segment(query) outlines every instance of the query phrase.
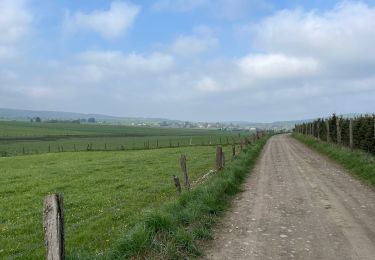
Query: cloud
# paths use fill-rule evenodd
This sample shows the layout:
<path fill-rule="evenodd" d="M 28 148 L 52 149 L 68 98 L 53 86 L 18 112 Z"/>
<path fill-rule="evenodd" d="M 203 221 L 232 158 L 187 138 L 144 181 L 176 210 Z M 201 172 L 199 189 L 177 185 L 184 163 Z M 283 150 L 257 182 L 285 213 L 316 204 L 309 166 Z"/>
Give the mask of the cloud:
<path fill-rule="evenodd" d="M 333 9 L 322 13 L 311 11 L 306 12 L 300 9 L 279 11 L 274 15 L 265 19 L 259 23 L 249 27 L 255 41 L 255 47 L 265 52 L 280 53 L 295 56 L 303 56 L 307 55 L 316 59 L 321 60 L 338 73 L 343 69 L 348 71 L 354 69 L 351 73 L 358 73 L 357 65 L 362 70 L 364 66 L 374 65 L 375 55 L 373 48 L 375 45 L 375 8 L 367 5 L 361 2 L 342 2 Z"/>
<path fill-rule="evenodd" d="M 158 0 L 153 4 L 152 9 L 156 11 L 173 11 L 184 12 L 189 11 L 206 6 L 208 6 L 211 2 L 211 0 Z"/>
<path fill-rule="evenodd" d="M 0 44 L 12 44 L 17 42 L 30 32 L 30 27 L 33 20 L 33 16 L 29 11 L 26 6 L 25 1 L 19 0 L 2 0 L 0 3 Z"/>
<path fill-rule="evenodd" d="M 198 55 L 213 49 L 218 46 L 219 42 L 217 38 L 209 36 L 195 35 L 182 35 L 177 38 L 172 47 L 172 51 L 176 54 L 182 56 L 187 56 Z"/>
<path fill-rule="evenodd" d="M 22 0 L 2 0 L 0 3 L 0 61 L 3 59 L 9 59 L 13 58 L 18 54 L 17 47 L 24 38 L 30 33 L 33 20 L 33 16 L 30 11 L 27 7 L 26 2 Z"/>
<path fill-rule="evenodd" d="M 204 77 L 198 81 L 195 87 L 197 89 L 200 91 L 205 92 L 214 92 L 218 90 L 218 83 L 210 77 L 208 76 L 206 76 Z"/>
<path fill-rule="evenodd" d="M 135 19 L 140 11 L 140 7 L 129 2 L 122 2 L 116 1 L 111 3 L 109 10 L 104 11 L 100 10 L 96 10 L 90 13 L 77 12 L 72 15 L 71 16 L 68 12 L 65 18 L 64 24 L 64 28 L 70 32 L 87 31 L 93 31 L 100 34 L 103 38 L 112 39 L 116 38 L 127 32 L 132 25 Z"/>
<path fill-rule="evenodd" d="M 152 10 L 156 11 L 181 12 L 188 12 L 193 11 L 199 9 L 204 9 L 218 17 L 232 19 L 236 19 L 242 17 L 247 14 L 260 11 L 258 10 L 268 10 L 272 9 L 272 5 L 264 0 L 158 0 L 152 5 Z"/>
<path fill-rule="evenodd" d="M 312 58 L 307 58 L 295 57 L 287 56 L 283 54 L 252 54 L 242 58 L 238 62 L 238 66 L 246 76 L 250 77 L 268 79 L 287 78 L 296 77 L 300 78 L 305 77 L 316 74 L 318 72 L 319 66 L 318 62 Z"/>

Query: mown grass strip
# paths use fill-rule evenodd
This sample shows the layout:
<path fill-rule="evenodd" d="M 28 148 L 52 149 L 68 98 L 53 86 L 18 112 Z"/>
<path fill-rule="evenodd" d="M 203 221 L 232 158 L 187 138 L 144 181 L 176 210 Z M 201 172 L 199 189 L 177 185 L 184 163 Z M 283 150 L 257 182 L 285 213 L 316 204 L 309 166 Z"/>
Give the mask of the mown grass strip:
<path fill-rule="evenodd" d="M 306 145 L 327 156 L 341 165 L 351 173 L 366 183 L 375 188 L 375 158 L 371 155 L 359 150 L 355 150 L 351 151 L 350 149 L 345 147 L 341 147 L 335 144 L 319 141 L 311 137 L 305 136 L 297 133 L 293 133 L 292 136 Z"/>
<path fill-rule="evenodd" d="M 147 212 L 132 229 L 114 244 L 112 248 L 103 255 L 98 256 L 86 255 L 79 252 L 75 252 L 68 257 L 71 259 L 131 259 L 183 259 L 193 257 L 199 257 L 202 253 L 198 245 L 203 241 L 211 239 L 211 229 L 213 225 L 229 206 L 233 196 L 241 190 L 240 186 L 254 165 L 263 147 L 268 138 L 262 138 L 254 144 L 250 146 L 233 161 L 228 167 L 211 178 L 207 182 L 188 192 L 183 193 L 176 201 L 165 206 L 160 209 Z"/>

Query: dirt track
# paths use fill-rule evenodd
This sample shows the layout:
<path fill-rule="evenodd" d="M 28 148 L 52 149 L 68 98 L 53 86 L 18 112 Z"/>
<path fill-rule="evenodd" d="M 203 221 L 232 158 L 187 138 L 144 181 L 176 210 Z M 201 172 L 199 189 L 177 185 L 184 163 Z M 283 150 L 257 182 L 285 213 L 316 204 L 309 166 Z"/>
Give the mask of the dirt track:
<path fill-rule="evenodd" d="M 209 259 L 336 259 L 341 260 L 348 259 L 375 260 L 375 191 L 352 177 L 343 169 L 324 157 L 311 150 L 288 135 L 279 135 L 271 138 L 267 144 L 252 174 L 248 179 L 244 186 L 245 191 L 236 198 L 231 209 L 215 231 L 214 240 L 207 248 L 205 256 Z"/>

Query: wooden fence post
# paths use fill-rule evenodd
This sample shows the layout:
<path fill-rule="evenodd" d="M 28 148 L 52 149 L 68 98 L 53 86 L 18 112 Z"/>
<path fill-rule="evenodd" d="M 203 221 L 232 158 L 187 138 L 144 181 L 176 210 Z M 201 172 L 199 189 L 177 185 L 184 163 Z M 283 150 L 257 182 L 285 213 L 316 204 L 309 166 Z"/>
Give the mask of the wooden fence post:
<path fill-rule="evenodd" d="M 179 178 L 178 176 L 175 176 L 173 177 L 177 193 L 180 194 L 181 192 L 181 187 L 180 183 Z"/>
<path fill-rule="evenodd" d="M 315 124 L 313 121 L 312 126 L 312 136 L 315 137 Z"/>
<path fill-rule="evenodd" d="M 235 158 L 236 154 L 236 146 L 234 145 L 232 145 L 232 157 Z"/>
<path fill-rule="evenodd" d="M 352 151 L 354 147 L 353 136 L 353 119 L 351 118 L 349 122 L 349 146 Z"/>
<path fill-rule="evenodd" d="M 330 133 L 329 120 L 328 118 L 325 122 L 326 126 L 326 132 L 327 138 L 326 136 L 327 139 L 328 144 L 331 140 L 330 135 Z"/>
<path fill-rule="evenodd" d="M 190 185 L 187 169 L 186 160 L 186 156 L 185 154 L 181 154 L 180 161 L 181 170 L 182 170 L 184 177 L 184 183 L 185 189 L 189 191 L 190 189 Z"/>
<path fill-rule="evenodd" d="M 216 149 L 216 168 L 218 171 L 222 169 L 222 147 L 220 146 L 219 145 Z"/>
<path fill-rule="evenodd" d="M 222 157 L 221 162 L 222 160 L 222 169 L 226 168 L 225 167 L 225 154 L 226 153 L 222 152 L 222 156 L 220 157 Z"/>
<path fill-rule="evenodd" d="M 317 137 L 319 141 L 320 139 L 320 121 L 318 121 L 317 126 Z"/>
<path fill-rule="evenodd" d="M 45 197 L 44 202 L 43 220 L 44 234 L 45 243 L 46 251 L 46 260 L 64 260 L 64 216 L 63 199 L 62 195 L 58 194 L 52 194 Z"/>
<path fill-rule="evenodd" d="M 340 124 L 340 120 L 337 116 L 336 121 L 337 137 L 337 141 L 338 145 L 341 145 L 341 129 Z"/>

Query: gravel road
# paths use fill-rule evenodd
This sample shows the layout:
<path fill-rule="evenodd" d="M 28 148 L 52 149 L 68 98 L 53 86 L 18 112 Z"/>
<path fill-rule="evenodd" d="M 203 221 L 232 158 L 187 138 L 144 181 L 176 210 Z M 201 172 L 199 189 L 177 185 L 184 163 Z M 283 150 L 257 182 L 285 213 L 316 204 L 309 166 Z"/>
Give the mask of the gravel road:
<path fill-rule="evenodd" d="M 265 147 L 253 172 L 244 185 L 244 191 L 235 199 L 230 211 L 225 216 L 214 232 L 214 239 L 206 248 L 206 259 L 334 259 L 343 260 L 348 259 L 375 260 L 375 190 L 361 183 L 339 166 L 323 156 L 311 150 L 288 135 L 278 135 L 271 138 Z"/>

